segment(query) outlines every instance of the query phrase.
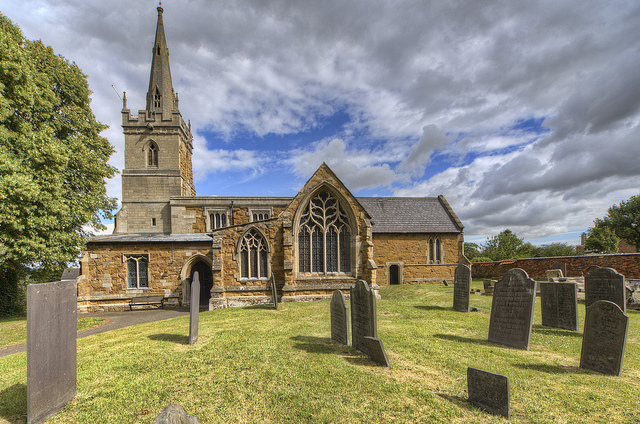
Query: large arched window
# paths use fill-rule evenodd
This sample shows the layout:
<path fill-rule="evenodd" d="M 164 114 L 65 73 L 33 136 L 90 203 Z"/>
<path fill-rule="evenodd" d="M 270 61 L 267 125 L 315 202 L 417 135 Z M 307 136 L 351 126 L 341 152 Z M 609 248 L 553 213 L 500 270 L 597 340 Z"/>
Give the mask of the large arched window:
<path fill-rule="evenodd" d="M 240 255 L 241 273 L 241 278 L 246 279 L 266 279 L 268 275 L 268 253 L 267 242 L 260 232 L 255 228 L 251 228 L 242 238 L 239 251 Z"/>
<path fill-rule="evenodd" d="M 351 230 L 348 217 L 343 207 L 335 196 L 326 190 L 322 190 L 312 198 L 304 208 L 300 217 L 298 229 L 298 272 L 303 273 L 315 273 L 319 274 L 336 273 L 351 273 Z"/>

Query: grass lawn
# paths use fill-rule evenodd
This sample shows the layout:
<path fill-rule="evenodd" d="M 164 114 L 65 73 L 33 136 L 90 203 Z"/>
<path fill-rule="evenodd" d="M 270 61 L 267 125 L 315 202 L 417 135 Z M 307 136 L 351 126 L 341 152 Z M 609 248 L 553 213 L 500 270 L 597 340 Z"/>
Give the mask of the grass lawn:
<path fill-rule="evenodd" d="M 512 349 L 487 342 L 491 296 L 472 295 L 471 304 L 485 310 L 463 314 L 451 310 L 453 287 L 424 285 L 383 287 L 380 291 L 382 299 L 378 301 L 378 336 L 384 343 L 392 368 L 380 367 L 352 348 L 333 343 L 330 339 L 329 302 L 283 303 L 278 312 L 266 306 L 222 310 L 200 313 L 199 340 L 192 346 L 187 345 L 189 316 L 129 327 L 77 340 L 78 395 L 48 423 L 151 423 L 164 406 L 178 402 L 201 423 L 274 423 L 315 422 L 319 423 L 506 422 L 504 418 L 489 415 L 466 403 L 466 368 L 470 366 L 509 376 L 513 423 L 640 423 L 640 311 L 628 311 L 630 324 L 621 378 L 606 376 L 579 368 L 582 333 L 541 327 L 538 297 L 530 351 Z M 0 421 L 13 423 L 26 421 L 26 353 L 0 358 Z M 584 305 L 580 305 L 580 328 L 584 322 Z"/>
<path fill-rule="evenodd" d="M 27 331 L 26 316 L 24 317 L 20 317 L 4 318 L 0 319 L 0 349 L 17 344 L 26 343 L 27 339 Z M 79 318 L 77 324 L 77 330 L 80 331 L 86 329 L 96 327 L 107 320 L 103 318 L 87 317 L 89 318 Z"/>

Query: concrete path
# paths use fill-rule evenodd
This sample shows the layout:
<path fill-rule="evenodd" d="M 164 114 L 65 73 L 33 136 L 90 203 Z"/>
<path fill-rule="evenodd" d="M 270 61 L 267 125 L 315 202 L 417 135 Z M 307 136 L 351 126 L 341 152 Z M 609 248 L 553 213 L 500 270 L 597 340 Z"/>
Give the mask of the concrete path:
<path fill-rule="evenodd" d="M 190 314 L 189 308 L 167 308 L 161 309 L 151 309 L 116 312 L 107 312 L 89 313 L 77 314 L 78 318 L 92 317 L 108 319 L 100 326 L 89 329 L 83 330 L 77 333 L 77 338 L 87 337 L 93 335 L 138 324 L 163 320 Z M 0 350 L 0 357 L 2 357 L 17 353 L 26 351 L 26 343 L 15 345 Z"/>

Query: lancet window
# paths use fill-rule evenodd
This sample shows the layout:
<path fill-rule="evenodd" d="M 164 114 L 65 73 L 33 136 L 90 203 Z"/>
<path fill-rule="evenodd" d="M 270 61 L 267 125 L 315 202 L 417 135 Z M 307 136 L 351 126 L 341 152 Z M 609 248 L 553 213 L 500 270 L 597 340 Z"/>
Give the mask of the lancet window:
<path fill-rule="evenodd" d="M 243 237 L 240 244 L 240 252 L 241 278 L 246 279 L 266 279 L 268 275 L 268 255 L 267 242 L 260 232 L 256 229 L 252 228 Z"/>

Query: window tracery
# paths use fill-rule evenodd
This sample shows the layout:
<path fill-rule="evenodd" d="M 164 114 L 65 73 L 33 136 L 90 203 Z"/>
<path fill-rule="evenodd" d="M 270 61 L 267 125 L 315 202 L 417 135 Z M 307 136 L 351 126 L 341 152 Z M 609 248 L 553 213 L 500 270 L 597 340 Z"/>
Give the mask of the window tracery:
<path fill-rule="evenodd" d="M 240 258 L 241 278 L 246 279 L 266 279 L 268 275 L 268 255 L 267 242 L 260 232 L 256 229 L 252 227 L 243 237 L 240 244 Z"/>

